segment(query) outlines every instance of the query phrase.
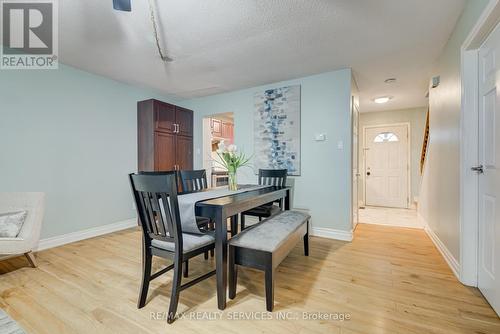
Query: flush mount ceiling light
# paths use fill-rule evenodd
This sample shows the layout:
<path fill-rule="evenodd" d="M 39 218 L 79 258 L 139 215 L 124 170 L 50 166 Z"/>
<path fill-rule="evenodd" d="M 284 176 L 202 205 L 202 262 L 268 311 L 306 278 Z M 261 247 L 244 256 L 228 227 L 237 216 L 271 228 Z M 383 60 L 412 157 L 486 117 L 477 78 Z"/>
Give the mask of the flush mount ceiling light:
<path fill-rule="evenodd" d="M 385 96 L 383 97 L 379 97 L 374 99 L 373 101 L 378 104 L 383 104 L 388 102 L 393 98 L 389 96 Z"/>

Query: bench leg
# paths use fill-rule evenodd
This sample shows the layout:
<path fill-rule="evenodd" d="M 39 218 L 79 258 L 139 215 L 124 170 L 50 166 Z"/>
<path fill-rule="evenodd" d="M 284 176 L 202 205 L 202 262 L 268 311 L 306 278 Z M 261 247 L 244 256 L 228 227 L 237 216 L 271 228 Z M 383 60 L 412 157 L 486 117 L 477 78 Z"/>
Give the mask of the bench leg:
<path fill-rule="evenodd" d="M 272 312 L 273 311 L 274 303 L 274 269 L 268 267 L 265 271 L 265 279 L 266 301 L 266 308 L 268 312 Z"/>
<path fill-rule="evenodd" d="M 229 292 L 229 297 L 230 299 L 234 299 L 236 294 L 237 278 L 237 266 L 235 263 L 235 251 L 234 247 L 230 246 L 229 247 L 229 252 L 228 256 L 229 268 L 228 278 Z"/>
<path fill-rule="evenodd" d="M 307 231 L 303 238 L 304 246 L 304 254 L 305 256 L 309 256 L 309 220 L 307 223 Z"/>

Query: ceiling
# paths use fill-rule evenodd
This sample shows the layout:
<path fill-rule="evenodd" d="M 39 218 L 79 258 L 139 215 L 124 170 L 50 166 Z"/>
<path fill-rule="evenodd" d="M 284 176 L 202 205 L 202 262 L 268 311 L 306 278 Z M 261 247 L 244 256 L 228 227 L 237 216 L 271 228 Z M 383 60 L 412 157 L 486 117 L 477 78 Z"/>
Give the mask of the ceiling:
<path fill-rule="evenodd" d="M 60 61 L 66 64 L 131 84 L 154 88 L 164 93 L 186 98 L 210 95 L 348 67 L 352 67 L 360 93 L 361 112 L 417 107 L 428 104 L 425 96 L 433 65 L 447 41 L 464 6 L 465 0 L 212 0 L 153 0 L 158 12 L 159 33 L 168 55 L 175 60 L 166 64 L 159 58 L 152 31 L 147 0 L 132 0 L 132 12 L 113 11 L 111 0 L 59 1 L 59 37 Z M 384 95 L 395 97 L 385 105 L 376 105 L 371 99 Z M 391 77 L 397 78 L 397 83 L 389 85 L 383 81 Z"/>

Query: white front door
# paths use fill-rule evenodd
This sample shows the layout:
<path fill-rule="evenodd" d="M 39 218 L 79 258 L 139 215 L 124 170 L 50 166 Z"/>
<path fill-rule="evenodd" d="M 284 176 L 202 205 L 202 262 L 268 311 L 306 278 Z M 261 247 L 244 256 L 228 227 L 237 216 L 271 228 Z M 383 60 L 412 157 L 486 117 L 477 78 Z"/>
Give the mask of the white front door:
<path fill-rule="evenodd" d="M 500 25 L 495 30 L 480 49 L 479 54 L 479 161 L 482 167 L 483 173 L 479 170 L 479 188 L 478 192 L 479 198 L 479 222 L 478 287 L 497 313 L 500 314 L 500 175 L 498 158 L 500 158 L 500 137 L 495 134 L 500 127 L 500 96 L 497 85 L 500 81 Z"/>
<path fill-rule="evenodd" d="M 378 206 L 404 208 L 408 208 L 409 197 L 408 190 L 409 163 L 408 158 L 408 125 L 401 125 L 370 127 L 365 128 L 365 204 L 371 206 Z"/>

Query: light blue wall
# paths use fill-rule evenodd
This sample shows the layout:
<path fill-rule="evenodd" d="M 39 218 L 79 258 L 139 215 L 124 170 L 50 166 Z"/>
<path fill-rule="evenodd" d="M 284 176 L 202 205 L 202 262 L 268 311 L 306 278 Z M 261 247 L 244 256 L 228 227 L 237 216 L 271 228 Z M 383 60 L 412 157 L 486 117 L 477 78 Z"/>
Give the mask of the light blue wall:
<path fill-rule="evenodd" d="M 301 84 L 301 165 L 302 175 L 295 178 L 295 207 L 310 209 L 314 226 L 349 231 L 351 230 L 350 214 L 351 164 L 351 129 L 350 108 L 351 86 L 351 69 L 346 69 L 288 81 L 280 82 L 218 95 L 184 101 L 183 104 L 194 110 L 195 120 L 194 134 L 195 156 L 195 168 L 202 168 L 202 117 L 219 113 L 233 112 L 235 117 L 235 143 L 247 154 L 253 154 L 254 94 L 265 89 L 297 84 Z M 250 169 L 239 174 L 239 182 L 256 182 L 256 177 Z M 326 132 L 327 140 L 323 142 L 314 142 L 314 135 Z M 338 149 L 337 145 L 339 141 L 343 141 L 343 149 Z"/>
<path fill-rule="evenodd" d="M 46 216 L 42 231 L 42 238 L 54 236 L 121 221 L 136 216 L 126 174 L 136 170 L 137 151 L 136 134 L 136 101 L 153 97 L 174 101 L 149 90 L 136 88 L 62 65 L 59 70 L 0 71 L 0 191 L 42 191 L 47 193 Z"/>

